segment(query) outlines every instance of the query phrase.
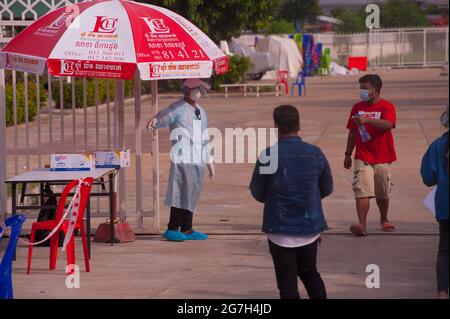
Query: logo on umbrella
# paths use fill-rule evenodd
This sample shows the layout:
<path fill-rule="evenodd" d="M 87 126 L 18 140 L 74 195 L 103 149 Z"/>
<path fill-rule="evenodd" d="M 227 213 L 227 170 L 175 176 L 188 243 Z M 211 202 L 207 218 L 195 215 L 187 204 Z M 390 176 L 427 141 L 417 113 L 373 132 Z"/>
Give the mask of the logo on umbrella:
<path fill-rule="evenodd" d="M 169 28 L 165 23 L 163 19 L 151 19 L 147 17 L 142 17 L 142 18 L 145 22 L 149 28 L 151 33 L 154 34 L 166 34 L 170 32 Z"/>
<path fill-rule="evenodd" d="M 96 17 L 97 19 L 94 28 L 92 32 L 97 33 L 113 33 L 116 31 L 117 27 L 118 18 L 112 18 L 104 16 L 98 16 Z"/>
<path fill-rule="evenodd" d="M 161 76 L 161 66 L 157 64 L 149 64 L 150 72 L 152 78 L 156 78 Z"/>
<path fill-rule="evenodd" d="M 74 63 L 73 61 L 69 61 L 61 60 L 61 74 L 64 75 L 70 75 L 74 74 Z"/>
<path fill-rule="evenodd" d="M 59 17 L 50 25 L 46 28 L 49 29 L 54 30 L 58 30 L 62 28 L 66 23 L 66 20 L 73 15 L 72 14 L 72 13 L 65 12 Z"/>
<path fill-rule="evenodd" d="M 68 26 L 70 23 L 70 19 L 72 19 L 74 15 L 70 12 L 64 12 L 64 13 L 54 20 L 50 25 L 43 27 L 39 28 L 36 32 L 37 34 L 50 36 L 55 34 L 61 29 L 65 26 Z"/>

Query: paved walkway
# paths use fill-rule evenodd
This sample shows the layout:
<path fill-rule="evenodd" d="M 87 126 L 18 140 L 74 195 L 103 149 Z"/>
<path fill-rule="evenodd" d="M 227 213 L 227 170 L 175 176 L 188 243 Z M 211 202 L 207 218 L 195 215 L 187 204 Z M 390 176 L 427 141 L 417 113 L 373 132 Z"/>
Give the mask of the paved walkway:
<path fill-rule="evenodd" d="M 358 95 L 357 77 L 321 78 L 309 79 L 307 97 L 217 98 L 204 99 L 203 103 L 208 112 L 210 125 L 220 129 L 229 128 L 272 127 L 271 111 L 276 105 L 289 103 L 298 106 L 301 114 L 301 135 L 305 140 L 321 147 L 331 163 L 335 180 L 335 193 L 323 202 L 330 230 L 326 233 L 319 254 L 319 267 L 331 298 L 433 298 L 435 294 L 435 281 L 434 266 L 437 247 L 437 224 L 421 203 L 428 191 L 421 183 L 419 172 L 420 160 L 430 142 L 442 134 L 443 130 L 439 125 L 439 117 L 448 101 L 448 77 L 440 77 L 440 70 L 400 70 L 380 73 L 384 80 L 383 96 L 393 102 L 398 110 L 398 123 L 395 136 L 399 160 L 394 166 L 393 178 L 394 186 L 390 219 L 399 227 L 396 234 L 380 234 L 378 223 L 378 213 L 374 206 L 371 210 L 369 226 L 370 237 L 354 239 L 348 232 L 348 227 L 356 218 L 351 188 L 352 173 L 342 168 L 347 132 L 345 128 L 347 116 Z M 111 246 L 93 243 L 92 273 L 81 273 L 81 289 L 65 289 L 64 259 L 61 255 L 57 272 L 48 272 L 48 250 L 41 248 L 36 250 L 33 260 L 33 273 L 29 276 L 25 275 L 26 247 L 19 247 L 17 261 L 14 265 L 14 288 L 18 298 L 232 298 L 277 298 L 277 292 L 274 275 L 265 237 L 260 232 L 262 206 L 252 199 L 247 189 L 253 164 L 218 164 L 215 183 L 206 182 L 198 213 L 195 218 L 197 229 L 211 233 L 211 239 L 205 242 L 168 243 L 155 236 L 141 237 L 134 243 Z M 367 289 L 365 285 L 365 267 L 370 264 L 377 264 L 381 271 L 381 289 Z M 162 142 L 163 196 L 167 181 L 169 143 Z M 133 212 L 132 193 L 134 187 L 132 177 L 129 182 L 130 198 L 129 212 Z M 127 132 L 133 132 L 134 117 L 127 119 Z M 161 220 L 164 225 L 168 221 L 168 210 L 163 208 Z M 133 146 L 133 135 L 127 135 L 128 145 Z M 144 150 L 150 150 L 150 142 L 145 140 Z M 145 206 L 151 208 L 151 201 L 146 199 Z M 169 104 L 170 100 L 162 100 L 161 105 Z M 167 132 L 161 138 L 167 140 Z"/>

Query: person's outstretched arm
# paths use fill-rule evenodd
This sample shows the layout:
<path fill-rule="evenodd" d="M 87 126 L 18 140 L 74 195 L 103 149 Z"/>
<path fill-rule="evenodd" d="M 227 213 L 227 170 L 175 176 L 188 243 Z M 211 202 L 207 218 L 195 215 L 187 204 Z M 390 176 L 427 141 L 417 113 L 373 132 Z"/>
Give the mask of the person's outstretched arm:
<path fill-rule="evenodd" d="M 165 109 L 160 111 L 157 115 L 148 122 L 147 127 L 148 130 L 164 128 L 169 126 L 175 121 L 179 114 L 179 107 L 175 104 Z"/>

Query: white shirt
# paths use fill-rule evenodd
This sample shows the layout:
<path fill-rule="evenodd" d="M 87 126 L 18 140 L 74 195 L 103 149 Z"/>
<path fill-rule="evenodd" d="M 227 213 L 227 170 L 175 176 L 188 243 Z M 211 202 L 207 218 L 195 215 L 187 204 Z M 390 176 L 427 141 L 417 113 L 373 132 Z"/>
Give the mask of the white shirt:
<path fill-rule="evenodd" d="M 286 248 L 296 248 L 304 246 L 306 246 L 315 242 L 320 236 L 320 234 L 316 235 L 306 236 L 297 236 L 277 234 L 267 234 L 268 239 L 273 243 L 279 246 Z"/>

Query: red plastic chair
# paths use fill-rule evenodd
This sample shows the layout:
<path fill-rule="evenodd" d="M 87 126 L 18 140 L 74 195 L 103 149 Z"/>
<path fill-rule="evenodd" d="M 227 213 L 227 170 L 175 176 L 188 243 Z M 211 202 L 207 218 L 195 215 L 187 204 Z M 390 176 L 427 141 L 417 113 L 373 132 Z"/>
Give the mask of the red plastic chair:
<path fill-rule="evenodd" d="M 75 228 L 75 230 L 80 230 L 81 234 L 86 272 L 90 272 L 89 258 L 86 234 L 83 222 L 84 212 L 88 203 L 94 178 L 86 178 L 82 184 L 80 190 L 80 199 L 77 218 Z M 52 230 L 57 226 L 64 214 L 66 201 L 71 191 L 78 186 L 79 180 L 74 180 L 66 186 L 61 195 L 57 208 L 55 219 L 42 222 L 34 222 L 32 225 L 30 240 L 32 244 L 35 240 L 35 234 L 37 230 Z M 59 229 L 50 239 L 50 259 L 49 270 L 55 270 L 58 250 L 59 236 L 59 232 L 62 231 L 66 234 L 69 227 L 69 221 L 65 220 Z M 75 251 L 74 232 L 71 239 L 66 248 L 67 265 L 71 265 L 75 264 Z M 30 274 L 33 249 L 33 245 L 29 245 L 28 261 L 27 274 Z"/>
<path fill-rule="evenodd" d="M 280 85 L 284 85 L 285 89 L 285 92 L 288 96 L 289 92 L 288 74 L 288 71 L 286 70 L 279 70 L 278 73 L 278 80 L 277 84 Z"/>

